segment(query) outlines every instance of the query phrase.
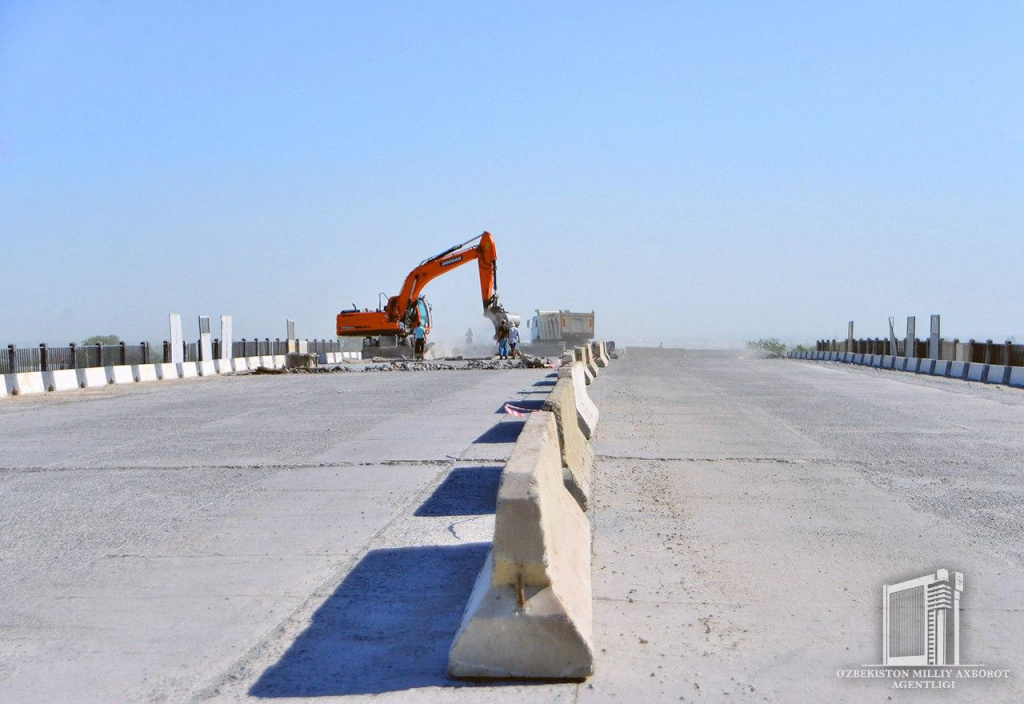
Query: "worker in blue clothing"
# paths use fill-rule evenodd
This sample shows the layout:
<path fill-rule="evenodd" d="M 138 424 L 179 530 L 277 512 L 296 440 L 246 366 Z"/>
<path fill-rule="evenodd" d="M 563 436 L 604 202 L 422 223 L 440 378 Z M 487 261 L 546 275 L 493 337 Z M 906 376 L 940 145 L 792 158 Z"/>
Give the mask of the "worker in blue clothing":
<path fill-rule="evenodd" d="M 499 325 L 497 332 L 498 350 L 499 359 L 507 359 L 509 354 L 508 345 L 510 332 L 508 323 L 506 320 L 502 320 Z"/>
<path fill-rule="evenodd" d="M 415 359 L 420 360 L 424 359 L 426 335 L 426 331 L 421 322 L 416 326 L 413 330 L 414 342 L 414 351 Z"/>

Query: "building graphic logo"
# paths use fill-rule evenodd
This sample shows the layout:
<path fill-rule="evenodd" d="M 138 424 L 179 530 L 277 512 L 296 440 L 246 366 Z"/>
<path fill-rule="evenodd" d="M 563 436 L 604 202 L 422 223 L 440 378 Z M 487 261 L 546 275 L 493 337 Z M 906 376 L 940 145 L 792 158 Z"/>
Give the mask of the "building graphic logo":
<path fill-rule="evenodd" d="M 926 666 L 960 665 L 960 600 L 963 589 L 963 573 L 939 569 L 935 573 L 895 584 L 883 586 L 883 631 L 882 665 L 887 666 L 919 665 Z"/>
<path fill-rule="evenodd" d="M 959 683 L 1010 679 L 1010 669 L 992 667 L 981 664 L 966 664 L 961 661 L 960 637 L 961 633 L 960 609 L 964 585 L 963 573 L 938 568 L 933 574 L 882 586 L 882 663 L 837 670 L 837 678 L 861 680 L 866 679 L 887 681 L 891 689 L 955 689 Z"/>

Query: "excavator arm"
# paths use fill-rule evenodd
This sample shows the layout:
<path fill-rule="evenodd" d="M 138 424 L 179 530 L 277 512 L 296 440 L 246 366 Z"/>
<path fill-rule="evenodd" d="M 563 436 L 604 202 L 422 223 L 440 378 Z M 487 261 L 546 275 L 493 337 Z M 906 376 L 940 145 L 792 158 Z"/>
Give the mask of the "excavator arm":
<path fill-rule="evenodd" d="M 390 299 L 387 308 L 388 318 L 394 321 L 405 321 L 411 312 L 415 310 L 415 304 L 430 281 L 470 262 L 476 260 L 478 264 L 483 310 L 485 315 L 497 304 L 496 281 L 496 249 L 493 237 L 490 233 L 485 231 L 479 236 L 445 251 L 424 261 L 408 274 L 403 284 L 400 294 Z M 473 241 L 477 244 L 469 246 Z"/>

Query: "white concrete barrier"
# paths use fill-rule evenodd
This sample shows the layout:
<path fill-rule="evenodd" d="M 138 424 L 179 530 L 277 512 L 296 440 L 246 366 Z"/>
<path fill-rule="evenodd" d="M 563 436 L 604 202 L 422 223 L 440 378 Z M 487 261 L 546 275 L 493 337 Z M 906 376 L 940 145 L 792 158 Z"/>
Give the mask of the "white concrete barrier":
<path fill-rule="evenodd" d="M 589 345 L 585 345 L 575 349 L 579 350 L 582 356 L 582 360 L 590 377 L 591 381 L 597 377 L 599 373 L 598 368 L 594 361 Z"/>
<path fill-rule="evenodd" d="M 824 360 L 825 358 L 826 353 L 823 351 L 817 351 L 816 354 L 815 359 L 818 360 Z"/>
<path fill-rule="evenodd" d="M 273 357 L 273 368 L 278 369 L 284 369 L 286 362 L 286 355 L 277 355 Z"/>
<path fill-rule="evenodd" d="M 951 378 L 964 379 L 970 365 L 966 362 L 956 361 L 951 362 L 949 375 Z"/>
<path fill-rule="evenodd" d="M 132 367 L 129 365 L 114 365 L 105 367 L 107 384 L 127 384 L 134 383 L 135 379 L 132 373 Z"/>
<path fill-rule="evenodd" d="M 594 342 L 590 343 L 590 353 L 596 367 L 601 368 L 607 368 L 610 362 L 604 350 L 604 342 Z"/>
<path fill-rule="evenodd" d="M 231 370 L 234 372 L 248 371 L 248 359 L 244 357 L 234 358 L 231 361 Z"/>
<path fill-rule="evenodd" d="M 993 384 L 1005 384 L 1010 370 L 1010 367 L 1003 365 L 989 365 L 988 373 L 986 379 L 986 383 Z"/>
<path fill-rule="evenodd" d="M 932 376 L 949 377 L 951 362 L 948 360 L 936 360 L 931 372 Z"/>
<path fill-rule="evenodd" d="M 899 371 L 906 371 L 907 360 L 908 361 L 906 357 L 895 357 L 894 360 L 893 369 Z"/>
<path fill-rule="evenodd" d="M 967 380 L 982 382 L 985 380 L 988 370 L 988 365 L 977 363 L 971 363 L 968 369 L 967 376 Z"/>
<path fill-rule="evenodd" d="M 572 362 L 571 364 L 563 365 L 558 371 L 559 378 L 572 378 L 576 409 L 580 428 L 586 438 L 590 439 L 594 435 L 599 418 L 599 411 L 587 393 L 584 367 L 582 362 Z"/>
<path fill-rule="evenodd" d="M 493 544 L 473 590 L 449 654 L 449 672 L 452 676 L 474 678 L 582 679 L 592 674 L 594 661 L 590 551 L 590 525 L 584 513 L 563 486 L 555 418 L 550 412 L 536 411 L 529 416 L 504 469 L 497 501 Z"/>
<path fill-rule="evenodd" d="M 574 361 L 582 364 L 583 366 L 584 383 L 588 385 L 592 383 L 596 375 L 596 370 L 592 373 L 591 366 L 587 362 L 586 352 L 584 347 L 578 347 L 573 349 Z"/>
<path fill-rule="evenodd" d="M 590 477 L 594 462 L 594 454 L 581 429 L 575 405 L 575 396 L 572 377 L 565 377 L 558 380 L 545 401 L 542 410 L 548 411 L 554 414 L 558 433 L 564 486 L 577 502 L 582 510 L 588 510 L 590 491 Z"/>
<path fill-rule="evenodd" d="M 7 386 L 6 375 L 2 375 L 0 378 L 0 398 L 3 398 L 9 396 L 9 392 Z"/>
<path fill-rule="evenodd" d="M 880 368 L 885 369 L 892 369 L 893 365 L 894 358 L 890 355 L 883 355 L 881 359 Z"/>
<path fill-rule="evenodd" d="M 73 390 L 77 390 L 81 388 L 79 383 L 77 369 L 66 369 L 43 372 L 43 385 L 47 392 L 56 392 Z"/>
<path fill-rule="evenodd" d="M 207 361 L 199 361 L 195 363 L 199 375 L 204 377 L 213 376 L 217 374 L 216 366 L 214 361 L 209 360 Z"/>
<path fill-rule="evenodd" d="M 884 357 L 881 355 L 872 355 L 871 366 L 875 368 L 881 368 L 883 361 Z"/>
<path fill-rule="evenodd" d="M 215 373 L 219 375 L 231 373 L 234 371 L 233 366 L 233 360 L 229 359 L 216 359 L 214 362 Z"/>
<path fill-rule="evenodd" d="M 177 364 L 173 363 L 162 363 L 154 365 L 159 380 L 164 380 L 179 379 L 180 375 Z"/>
<path fill-rule="evenodd" d="M 1014 387 L 1024 387 L 1024 367 L 1015 367 L 1017 366 L 1011 368 L 1011 370 L 1007 384 Z"/>
<path fill-rule="evenodd" d="M 15 396 L 45 393 L 46 389 L 43 378 L 42 372 L 23 372 L 19 373 L 4 374 L 4 383 L 7 395 Z"/>
<path fill-rule="evenodd" d="M 920 360 L 920 358 L 913 357 L 915 358 L 906 358 L 905 371 L 913 373 L 917 371 Z"/>
<path fill-rule="evenodd" d="M 91 367 L 87 368 L 82 368 L 77 370 L 78 379 L 80 388 L 96 388 L 105 387 L 108 383 L 106 368 L 102 367 Z"/>
<path fill-rule="evenodd" d="M 931 374 L 932 369 L 935 360 L 922 358 L 920 360 L 915 373 L 922 374 Z"/>
<path fill-rule="evenodd" d="M 198 376 L 198 370 L 196 362 L 177 363 L 177 371 L 179 378 L 192 378 Z"/>
<path fill-rule="evenodd" d="M 257 369 L 261 364 L 261 357 L 257 356 L 247 357 L 247 366 L 250 371 Z"/>
<path fill-rule="evenodd" d="M 135 382 L 149 382 L 158 380 L 157 372 L 155 364 L 143 364 L 139 365 L 132 365 L 132 374 Z"/>

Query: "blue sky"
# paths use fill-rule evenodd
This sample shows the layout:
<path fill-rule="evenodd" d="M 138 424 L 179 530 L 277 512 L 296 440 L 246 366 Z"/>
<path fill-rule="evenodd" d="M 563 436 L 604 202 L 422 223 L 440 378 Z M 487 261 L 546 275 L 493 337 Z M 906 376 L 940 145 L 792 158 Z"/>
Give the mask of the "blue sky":
<path fill-rule="evenodd" d="M 509 308 L 526 315 L 536 308 L 596 309 L 599 337 L 696 345 L 775 335 L 796 341 L 843 334 L 850 318 L 862 334 L 883 336 L 887 317 L 939 313 L 950 337 L 1024 336 L 1024 278 L 1019 253 L 1024 242 L 1024 3 L 554 3 L 384 2 L 63 3 L 0 1 L 0 343 L 55 343 L 113 332 L 131 340 L 164 338 L 168 311 L 185 314 L 189 336 L 197 314 L 234 314 L 236 336 L 283 336 L 285 318 L 294 318 L 301 336 L 330 337 L 339 308 L 375 305 L 378 291 L 395 293 L 408 270 L 425 257 L 488 229 L 498 238 L 500 295 Z M 459 338 L 469 326 L 484 332 L 474 271 L 467 267 L 430 284 L 437 338 Z"/>

